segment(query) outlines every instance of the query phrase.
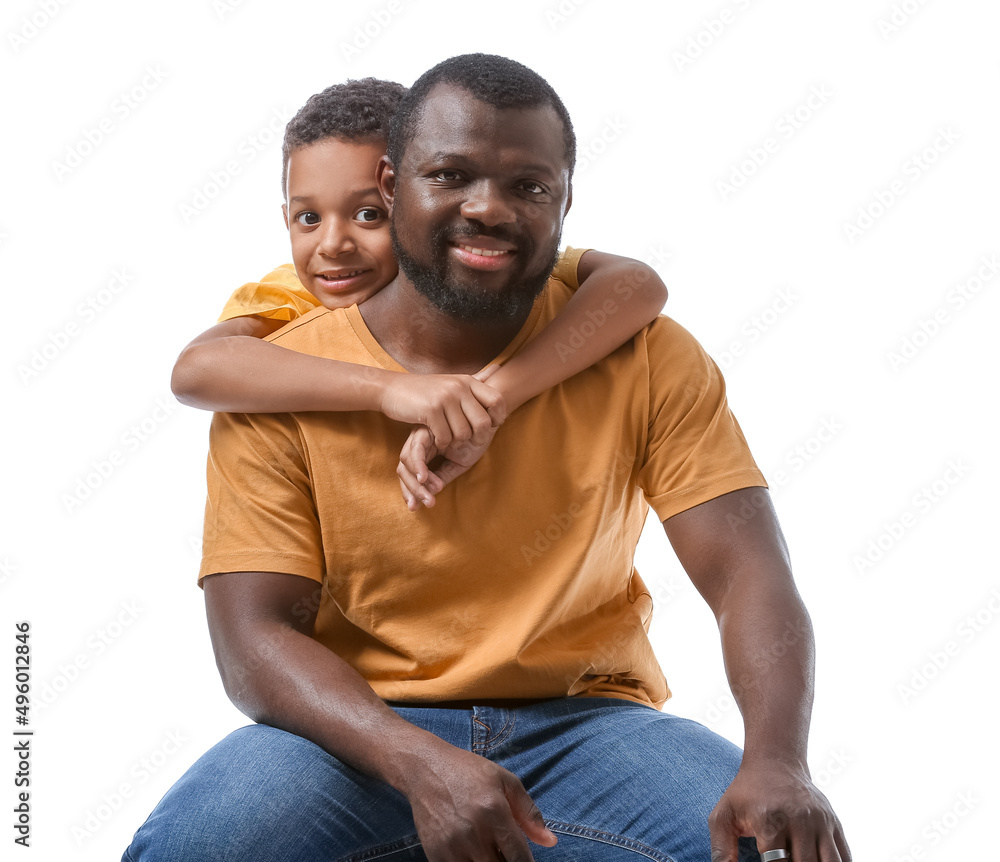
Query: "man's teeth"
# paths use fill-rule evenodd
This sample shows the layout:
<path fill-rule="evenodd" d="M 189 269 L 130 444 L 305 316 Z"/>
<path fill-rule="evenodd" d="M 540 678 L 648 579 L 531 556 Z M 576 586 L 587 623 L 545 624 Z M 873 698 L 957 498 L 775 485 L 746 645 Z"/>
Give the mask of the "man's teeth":
<path fill-rule="evenodd" d="M 506 250 L 494 250 L 482 249 L 460 244 L 460 248 L 470 253 L 482 256 L 492 257 L 508 253 Z"/>

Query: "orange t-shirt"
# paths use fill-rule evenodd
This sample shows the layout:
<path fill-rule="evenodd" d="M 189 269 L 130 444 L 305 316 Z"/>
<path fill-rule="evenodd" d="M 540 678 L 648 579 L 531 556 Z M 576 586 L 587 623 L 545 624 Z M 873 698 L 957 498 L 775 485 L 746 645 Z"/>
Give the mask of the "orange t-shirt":
<path fill-rule="evenodd" d="M 408 702 L 584 696 L 614 696 L 660 707 L 670 693 L 647 636 L 653 600 L 631 563 L 649 504 L 661 520 L 735 489 L 766 484 L 728 407 L 720 370 L 689 333 L 669 318 L 661 317 L 609 357 L 524 404 L 508 418 L 481 461 L 443 490 L 434 508 L 410 513 L 401 500 L 394 467 L 410 428 L 376 413 L 216 414 L 212 424 L 202 577 L 221 572 L 264 571 L 301 575 L 323 584 L 313 637 L 350 663 L 385 700 Z M 315 309 L 268 338 L 304 353 L 402 371 L 371 335 L 357 306 L 338 310 Z M 496 361 L 505 361 L 555 317 L 573 291 L 551 278 L 519 334 Z"/>

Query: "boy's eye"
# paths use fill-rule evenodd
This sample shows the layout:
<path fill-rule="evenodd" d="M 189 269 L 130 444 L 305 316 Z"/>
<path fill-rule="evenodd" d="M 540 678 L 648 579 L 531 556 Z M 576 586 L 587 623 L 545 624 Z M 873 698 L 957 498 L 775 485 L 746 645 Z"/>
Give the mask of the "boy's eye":
<path fill-rule="evenodd" d="M 320 222 L 320 218 L 317 213 L 310 211 L 305 211 L 295 216 L 295 221 L 302 226 L 314 226 Z"/>
<path fill-rule="evenodd" d="M 373 207 L 363 207 L 356 215 L 356 219 L 361 222 L 371 223 L 380 220 L 383 216 L 383 212 L 377 208 Z"/>

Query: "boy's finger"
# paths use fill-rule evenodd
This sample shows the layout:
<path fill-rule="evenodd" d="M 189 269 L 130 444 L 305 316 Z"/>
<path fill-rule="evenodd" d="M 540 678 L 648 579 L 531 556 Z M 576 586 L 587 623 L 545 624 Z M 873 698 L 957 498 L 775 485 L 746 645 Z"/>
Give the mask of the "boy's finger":
<path fill-rule="evenodd" d="M 487 381 L 501 366 L 498 364 L 492 364 L 487 366 L 472 376 L 480 381 Z"/>
<path fill-rule="evenodd" d="M 421 504 L 428 508 L 434 505 L 434 495 L 429 492 L 424 485 L 417 480 L 415 475 L 401 460 L 397 467 L 397 475 L 403 488 L 404 497 L 410 510 L 415 511 Z"/>
<path fill-rule="evenodd" d="M 472 390 L 473 394 L 488 414 L 494 426 L 499 426 L 507 418 L 507 406 L 501 393 L 487 384 L 473 383 Z"/>

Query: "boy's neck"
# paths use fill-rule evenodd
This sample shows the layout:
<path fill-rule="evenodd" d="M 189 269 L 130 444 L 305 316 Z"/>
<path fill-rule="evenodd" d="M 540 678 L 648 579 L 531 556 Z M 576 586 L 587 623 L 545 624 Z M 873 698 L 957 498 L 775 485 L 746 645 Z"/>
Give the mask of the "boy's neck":
<path fill-rule="evenodd" d="M 418 291 L 401 271 L 396 279 L 360 305 L 359 310 L 371 334 L 392 358 L 409 371 L 416 373 L 475 373 L 502 352 L 518 333 L 530 313 L 530 308 L 515 318 L 479 323 L 460 320 L 440 310 Z"/>

